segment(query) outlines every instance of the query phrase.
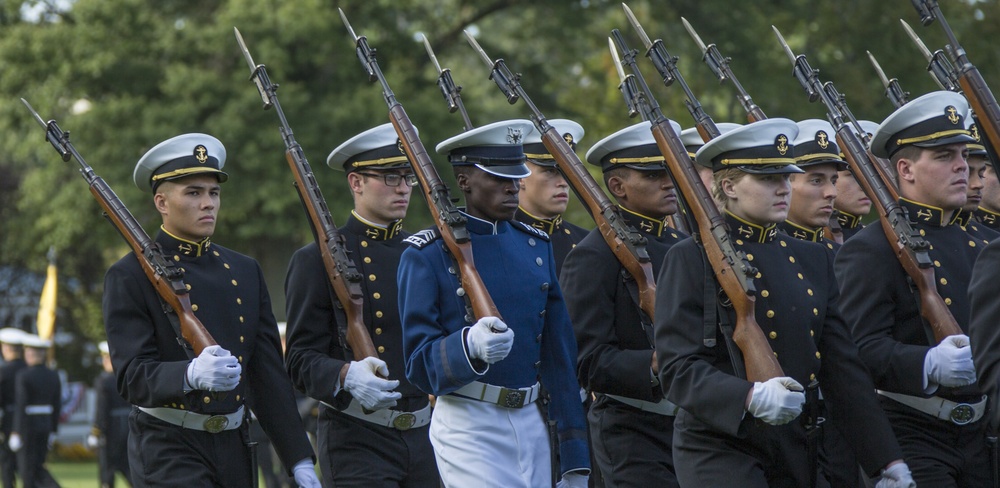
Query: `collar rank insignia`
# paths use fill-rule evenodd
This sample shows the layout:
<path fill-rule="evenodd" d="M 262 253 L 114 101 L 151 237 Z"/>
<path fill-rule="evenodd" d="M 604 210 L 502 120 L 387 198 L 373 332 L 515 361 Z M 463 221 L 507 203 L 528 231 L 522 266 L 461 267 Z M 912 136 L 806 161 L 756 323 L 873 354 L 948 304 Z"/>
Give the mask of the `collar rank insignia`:
<path fill-rule="evenodd" d="M 961 119 L 956 108 L 950 105 L 946 107 L 945 111 L 947 115 L 947 119 L 953 124 L 957 124 Z"/>
<path fill-rule="evenodd" d="M 930 210 L 922 208 L 920 208 L 917 212 L 917 217 L 925 221 L 929 221 L 933 216 L 933 214 Z"/>
<path fill-rule="evenodd" d="M 797 229 L 793 232 L 793 237 L 794 237 L 801 240 L 805 240 L 809 237 L 808 236 L 804 231 Z"/>
<path fill-rule="evenodd" d="M 372 228 L 368 228 L 365 232 L 366 235 L 372 238 L 378 238 L 379 234 L 378 230 Z"/>
<path fill-rule="evenodd" d="M 750 238 L 753 234 L 753 230 L 751 228 L 741 225 L 738 229 L 738 233 L 746 238 Z"/>
<path fill-rule="evenodd" d="M 829 140 L 828 136 L 826 132 L 821 130 L 816 133 L 816 141 L 820 148 L 825 149 L 829 146 Z"/>
<path fill-rule="evenodd" d="M 206 146 L 202 145 L 196 145 L 193 151 L 193 154 L 195 158 L 199 163 L 204 164 L 208 159 L 208 154 Z"/>

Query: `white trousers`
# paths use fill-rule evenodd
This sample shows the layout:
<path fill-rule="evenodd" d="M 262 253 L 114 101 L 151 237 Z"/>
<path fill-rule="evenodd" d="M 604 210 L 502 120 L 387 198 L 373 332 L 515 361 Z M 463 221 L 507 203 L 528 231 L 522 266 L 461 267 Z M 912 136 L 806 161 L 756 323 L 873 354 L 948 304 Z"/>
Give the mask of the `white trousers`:
<path fill-rule="evenodd" d="M 546 429 L 537 405 L 532 404 L 520 409 L 509 409 L 479 401 L 446 395 L 438 397 L 433 413 L 429 432 L 442 482 L 446 487 L 465 488 L 473 487 L 534 488 L 551 486 L 550 448 Z"/>

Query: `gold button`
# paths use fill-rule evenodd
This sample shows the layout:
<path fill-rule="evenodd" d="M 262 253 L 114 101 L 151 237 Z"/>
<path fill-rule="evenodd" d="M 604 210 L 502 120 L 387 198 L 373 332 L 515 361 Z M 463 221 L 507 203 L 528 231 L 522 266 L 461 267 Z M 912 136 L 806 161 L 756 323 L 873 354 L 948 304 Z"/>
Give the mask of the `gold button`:
<path fill-rule="evenodd" d="M 810 330 L 810 336 L 814 338 L 815 332 L 814 330 Z"/>
<path fill-rule="evenodd" d="M 376 276 L 374 274 L 370 274 L 369 276 L 369 280 L 373 282 L 376 280 Z"/>
<path fill-rule="evenodd" d="M 948 283 L 946 278 L 942 277 L 939 281 L 942 285 L 947 285 L 947 283 Z"/>
<path fill-rule="evenodd" d="M 364 262 L 367 263 L 371 263 L 371 258 L 366 256 L 364 259 Z"/>
<path fill-rule="evenodd" d="M 241 398 L 240 395 L 236 395 L 236 401 L 240 401 Z"/>
<path fill-rule="evenodd" d="M 738 239 L 735 241 L 738 245 L 742 245 L 743 243 L 744 242 L 740 239 Z"/>
<path fill-rule="evenodd" d="M 762 276 L 763 275 L 759 272 L 758 272 L 755 277 L 755 278 L 760 279 Z"/>
<path fill-rule="evenodd" d="M 935 247 L 931 244 L 930 246 L 929 244 L 929 250 L 933 250 L 934 248 Z"/>
<path fill-rule="evenodd" d="M 833 249 L 833 248 L 832 244 L 828 243 L 827 242 L 827 246 L 829 249 Z"/>
<path fill-rule="evenodd" d="M 220 255 L 217 251 L 213 251 L 213 254 L 216 256 L 220 256 Z"/>
<path fill-rule="evenodd" d="M 360 244 L 363 247 L 368 247 L 368 245 L 367 241 L 362 240 Z"/>
<path fill-rule="evenodd" d="M 815 295 L 814 294 L 813 290 L 811 289 L 807 289 L 807 294 L 811 296 Z"/>
<path fill-rule="evenodd" d="M 192 304 L 191 309 L 192 307 L 192 311 L 198 311 L 199 308 L 197 304 Z"/>
<path fill-rule="evenodd" d="M 945 303 L 950 306 L 952 304 L 952 300 L 949 298 L 945 298 Z"/>
<path fill-rule="evenodd" d="M 192 288 L 191 284 L 187 284 L 185 285 L 187 290 L 190 291 Z"/>
<path fill-rule="evenodd" d="M 767 318 L 772 318 L 775 316 L 775 312 L 772 310 L 768 310 L 766 313 Z"/>
<path fill-rule="evenodd" d="M 237 286 L 237 282 L 234 278 L 233 280 L 231 280 L 232 285 Z"/>
<path fill-rule="evenodd" d="M 814 374 L 810 374 L 810 380 L 813 381 L 816 379 L 816 375 Z"/>
<path fill-rule="evenodd" d="M 671 235 L 671 237 L 676 238 L 678 237 L 677 234 L 672 232 Z"/>
<path fill-rule="evenodd" d="M 245 320 L 243 316 L 241 316 L 240 315 L 239 320 L 241 323 L 245 323 Z"/>
<path fill-rule="evenodd" d="M 779 242 L 782 248 L 783 247 L 787 247 L 787 243 L 786 242 L 782 240 L 783 241 L 779 241 Z"/>
<path fill-rule="evenodd" d="M 377 349 L 379 353 L 384 353 L 385 351 L 385 350 L 384 346 L 379 346 Z"/>
<path fill-rule="evenodd" d="M 564 233 L 567 235 L 569 235 L 571 233 L 569 229 L 564 229 Z"/>
<path fill-rule="evenodd" d="M 376 328 L 375 331 L 376 335 L 381 335 L 382 333 L 382 329 L 380 328 Z"/>
<path fill-rule="evenodd" d="M 761 292 L 761 296 L 765 298 L 766 298 L 769 296 L 769 292 L 766 290 L 762 290 Z"/>
<path fill-rule="evenodd" d="M 240 341 L 242 344 L 245 340 L 245 337 L 244 336 L 240 336 Z"/>
<path fill-rule="evenodd" d="M 230 269 L 230 265 L 228 263 L 224 263 L 224 267 L 227 269 Z"/>
<path fill-rule="evenodd" d="M 771 331 L 769 334 L 770 339 L 775 339 L 777 338 L 777 334 L 775 331 Z"/>
<path fill-rule="evenodd" d="M 969 242 L 969 246 L 972 247 L 976 247 L 976 243 L 975 242 L 970 240 Z"/>
<path fill-rule="evenodd" d="M 379 299 L 381 298 L 381 294 L 379 292 L 376 292 L 372 294 L 374 299 Z"/>
<path fill-rule="evenodd" d="M 177 404 L 176 403 L 172 403 L 171 406 L 173 408 L 177 408 Z"/>
<path fill-rule="evenodd" d="M 211 398 L 209 396 L 205 396 L 203 399 L 203 403 L 208 404 L 211 402 Z"/>
<path fill-rule="evenodd" d="M 186 408 L 184 404 L 180 404 L 177 408 L 178 408 L 182 410 L 184 410 Z"/>
<path fill-rule="evenodd" d="M 775 357 L 778 357 L 778 354 L 779 353 L 775 352 L 773 353 Z"/>
<path fill-rule="evenodd" d="M 935 267 L 940 267 L 941 265 L 941 263 L 937 260 L 935 260 L 934 263 Z"/>
<path fill-rule="evenodd" d="M 817 359 L 821 358 L 821 354 L 818 350 L 815 355 Z"/>
<path fill-rule="evenodd" d="M 382 318 L 383 316 L 383 312 L 381 311 L 376 311 L 375 316 L 378 318 Z"/>
<path fill-rule="evenodd" d="M 818 310 L 817 308 L 813 308 L 813 314 L 818 316 Z"/>
<path fill-rule="evenodd" d="M 804 277 L 802 273 L 797 273 L 797 277 L 801 280 L 802 279 L 804 279 Z"/>
<path fill-rule="evenodd" d="M 793 256 L 789 256 L 789 260 L 791 263 L 795 263 L 796 262 L 794 257 Z"/>
<path fill-rule="evenodd" d="M 236 302 L 241 305 L 242 303 L 242 302 L 241 298 L 237 298 Z"/>
<path fill-rule="evenodd" d="M 919 233 L 921 236 L 925 236 L 926 234 L 925 230 L 920 228 Z"/>
<path fill-rule="evenodd" d="M 175 261 L 179 261 L 180 259 L 181 258 L 177 255 L 174 255 L 174 259 Z"/>
<path fill-rule="evenodd" d="M 241 354 L 239 357 L 238 355 L 238 362 L 242 363 L 243 362 L 243 358 Z"/>
<path fill-rule="evenodd" d="M 754 256 L 751 254 L 747 254 L 747 258 L 749 261 L 753 261 L 754 260 Z"/>

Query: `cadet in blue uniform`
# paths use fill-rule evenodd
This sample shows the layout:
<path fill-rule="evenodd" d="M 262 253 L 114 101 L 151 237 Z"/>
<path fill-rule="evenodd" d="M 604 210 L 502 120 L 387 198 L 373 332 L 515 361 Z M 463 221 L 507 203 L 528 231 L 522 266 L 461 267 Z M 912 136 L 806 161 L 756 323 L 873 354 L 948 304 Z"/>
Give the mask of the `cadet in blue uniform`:
<path fill-rule="evenodd" d="M 983 416 L 987 403 L 978 385 L 967 335 L 952 335 L 936 345 L 928 325 L 921 318 L 916 290 L 895 256 L 896 244 L 888 242 L 880 225 L 867 227 L 843 246 L 836 259 L 836 271 L 842 294 L 842 312 L 879 391 L 879 400 L 890 421 L 919 486 L 985 486 L 989 484 Z M 888 117 L 874 134 L 870 148 L 875 156 L 889 158 L 896 169 L 900 200 L 915 228 L 930 244 L 929 256 L 935 266 L 937 290 L 962 330 L 969 331 L 968 287 L 975 259 L 985 243 L 972 238 L 955 223 L 954 214 L 965 204 L 968 182 L 967 143 L 973 141 L 962 121 L 969 108 L 963 96 L 949 92 L 932 92 L 907 103 Z"/>
<path fill-rule="evenodd" d="M 654 372 L 656 368 L 652 339 L 652 321 L 639 309 L 636 283 L 615 256 L 599 230 L 593 230 L 567 257 L 560 279 L 577 340 L 578 354 L 578 377 L 582 385 L 597 397 L 587 414 L 594 457 L 607 486 L 677 486 L 670 451 L 673 419 L 677 408 L 665 400 Z M 605 184 L 618 203 L 624 220 L 644 236 L 653 269 L 657 271 L 667 250 L 686 236 L 666 226 L 666 218 L 678 210 L 676 192 L 647 121 L 623 129 L 599 141 L 586 153 L 587 161 L 602 168 Z M 673 122 L 674 130 L 679 132 L 680 126 Z"/>
<path fill-rule="evenodd" d="M 566 210 L 569 202 L 571 188 L 557 165 L 554 157 L 542 143 L 540 133 L 534 129 L 524 138 L 523 147 L 531 174 L 521 180 L 518 209 L 515 215 L 515 219 L 545 232 L 549 235 L 554 254 L 557 274 L 561 272 L 562 265 L 567 255 L 587 234 L 587 230 L 563 219 L 563 214 Z M 548 121 L 574 149 L 585 133 L 583 127 L 574 121 L 563 119 L 553 119 Z"/>
<path fill-rule="evenodd" d="M 10 327 L 0 328 L 0 347 L 2 351 L 4 362 L 0 367 L 0 407 L 4 413 L 0 417 L 0 431 L 2 435 L 0 439 L 0 478 L 3 488 L 14 488 L 17 469 L 16 455 L 10 449 L 7 442 L 13 425 L 15 401 L 14 394 L 14 380 L 17 373 L 25 367 L 23 356 L 22 338 L 25 334 L 22 330 Z"/>
<path fill-rule="evenodd" d="M 705 487 L 799 487 L 808 486 L 816 467 L 808 462 L 806 431 L 799 419 L 804 403 L 803 385 L 818 380 L 833 418 L 870 474 L 886 467 L 883 486 L 912 486 L 907 469 L 886 419 L 878 410 L 873 387 L 838 310 L 838 293 L 832 270 L 832 255 L 826 247 L 786 237 L 775 226 L 786 218 L 790 191 L 787 174 L 803 172 L 793 164 L 791 143 L 797 135 L 797 125 L 788 119 L 767 119 L 736 129 L 709 142 L 698 151 L 696 161 L 715 170 L 714 194 L 724 208 L 732 242 L 758 271 L 753 280 L 757 291 L 755 315 L 786 376 L 753 383 L 743 378 L 741 355 L 729 341 L 736 313 L 721 300 L 723 313 L 717 315 L 717 287 L 703 251 L 695 240 L 687 239 L 668 250 L 658 278 L 655 327 L 655 341 L 661 380 L 668 399 L 681 407 L 674 424 L 673 455 L 680 486 Z"/>
<path fill-rule="evenodd" d="M 401 254 L 406 247 L 402 225 L 416 179 L 391 124 L 384 124 L 353 137 L 332 151 L 327 160 L 329 167 L 346 172 L 355 207 L 340 231 L 351 258 L 363 278 L 364 307 L 363 318 L 380 358 L 353 358 L 340 339 L 345 317 L 328 278 L 318 246 L 314 241 L 296 252 L 292 258 L 285 283 L 288 336 L 287 368 L 297 388 L 321 402 L 316 439 L 325 487 L 438 487 L 439 481 L 428 434 L 431 411 L 428 396 L 406 381 L 395 277 Z M 376 377 L 377 371 L 388 379 Z"/>
<path fill-rule="evenodd" d="M 126 480 L 130 480 L 127 446 L 128 440 L 128 417 L 131 411 L 131 405 L 118 394 L 107 342 L 103 340 L 99 345 L 104 370 L 95 381 L 94 387 L 96 399 L 95 416 L 92 431 L 87 440 L 88 447 L 98 450 L 98 473 L 101 488 L 111 488 L 115 486 L 116 473 L 121 473 Z"/>
<path fill-rule="evenodd" d="M 528 120 L 511 120 L 476 128 L 442 142 L 436 148 L 454 164 L 457 188 L 465 196 L 467 225 L 478 271 L 503 320 L 488 316 L 478 320 L 468 312 L 454 263 L 435 229 L 421 231 L 407 240 L 413 246 L 402 253 L 398 276 L 407 378 L 420 389 L 437 396 L 430 433 L 442 480 L 446 486 L 467 487 L 482 484 L 509 487 L 539 487 L 551 484 L 549 440 L 539 410 L 530 404 L 537 400 L 540 379 L 551 396 L 549 418 L 557 422 L 561 486 L 586 487 L 589 466 L 585 422 L 574 372 L 576 349 L 572 328 L 557 279 L 551 244 L 546 233 L 512 220 L 518 204 L 518 180 L 528 175 L 521 140 L 533 127 Z"/>
<path fill-rule="evenodd" d="M 47 455 L 53 444 L 58 427 L 61 404 L 61 384 L 58 374 L 45 365 L 48 349 L 51 345 L 51 341 L 42 339 L 36 335 L 26 334 L 21 338 L 24 348 L 26 367 L 19 372 L 15 379 L 15 402 L 14 419 L 8 445 L 17 455 L 18 472 L 24 488 L 49 487 L 60 487 L 45 466 Z"/>
<path fill-rule="evenodd" d="M 103 305 L 107 338 L 120 394 L 135 407 L 129 417 L 129 460 L 134 486 L 221 486 L 242 488 L 251 485 L 251 461 L 248 442 L 246 396 L 253 394 L 255 412 L 287 469 L 301 486 L 319 486 L 313 466 L 313 453 L 298 415 L 290 381 L 283 367 L 278 332 L 261 268 L 256 261 L 212 242 L 220 201 L 221 185 L 229 176 L 221 170 L 225 162 L 226 150 L 216 138 L 203 134 L 185 134 L 167 140 L 150 149 L 137 163 L 133 178 L 139 189 L 153 193 L 153 202 L 163 221 L 155 240 L 167 256 L 183 269 L 193 311 L 217 343 L 195 357 L 192 350 L 179 344 L 179 335 L 133 253 L 125 256 L 109 269 L 105 278 Z"/>

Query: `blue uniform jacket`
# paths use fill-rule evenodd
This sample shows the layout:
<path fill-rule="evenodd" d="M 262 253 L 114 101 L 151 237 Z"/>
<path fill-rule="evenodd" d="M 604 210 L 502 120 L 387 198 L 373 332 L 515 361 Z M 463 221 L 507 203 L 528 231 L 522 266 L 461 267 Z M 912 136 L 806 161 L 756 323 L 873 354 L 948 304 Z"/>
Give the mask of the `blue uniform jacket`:
<path fill-rule="evenodd" d="M 466 354 L 463 330 L 475 322 L 467 320 L 464 299 L 455 292 L 460 285 L 457 277 L 448 271 L 456 268 L 435 229 L 420 232 L 407 240 L 412 246 L 403 253 L 398 270 L 399 307 L 403 328 L 403 344 L 407 378 L 420 389 L 434 395 L 448 394 L 473 381 L 513 388 L 529 387 L 540 379 L 550 395 L 549 418 L 557 421 L 561 467 L 562 472 L 589 467 L 585 422 L 575 372 L 576 346 L 572 328 L 558 283 L 552 249 L 547 234 L 515 221 L 492 223 L 468 216 L 468 225 L 477 269 L 504 321 L 514 331 L 514 343 L 511 352 L 504 360 L 488 366 L 477 360 L 475 367 Z"/>

